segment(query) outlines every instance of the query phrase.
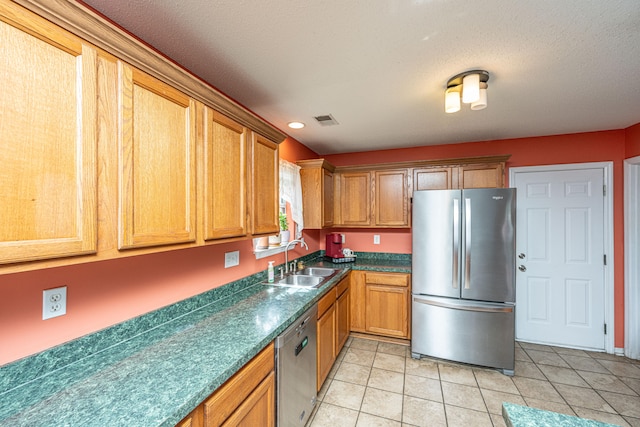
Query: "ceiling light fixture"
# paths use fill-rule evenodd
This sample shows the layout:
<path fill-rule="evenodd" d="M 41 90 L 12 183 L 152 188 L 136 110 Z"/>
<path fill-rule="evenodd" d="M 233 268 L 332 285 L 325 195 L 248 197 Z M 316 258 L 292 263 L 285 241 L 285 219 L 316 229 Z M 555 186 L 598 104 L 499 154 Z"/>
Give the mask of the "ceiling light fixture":
<path fill-rule="evenodd" d="M 305 124 L 301 122 L 294 121 L 288 123 L 288 127 L 292 128 L 293 129 L 301 129 L 305 127 Z"/>
<path fill-rule="evenodd" d="M 487 82 L 489 79 L 489 72 L 482 70 L 470 70 L 454 76 L 448 80 L 445 92 L 445 113 L 454 113 L 461 110 L 460 102 L 470 104 L 472 110 L 480 110 L 486 108 L 487 104 Z"/>

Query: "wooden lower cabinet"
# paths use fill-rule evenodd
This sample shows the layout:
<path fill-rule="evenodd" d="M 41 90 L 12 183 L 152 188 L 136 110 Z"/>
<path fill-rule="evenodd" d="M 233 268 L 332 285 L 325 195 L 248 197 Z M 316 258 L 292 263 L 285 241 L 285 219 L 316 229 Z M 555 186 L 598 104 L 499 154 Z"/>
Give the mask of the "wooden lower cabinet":
<path fill-rule="evenodd" d="M 348 338 L 350 330 L 349 301 L 349 288 L 350 280 L 348 276 L 340 282 L 326 294 L 318 303 L 317 340 L 317 390 L 319 391 L 327 377 L 339 353 L 342 349 Z"/>
<path fill-rule="evenodd" d="M 257 426 L 274 427 L 276 421 L 275 398 L 274 345 L 271 343 L 225 383 L 191 413 L 176 425 L 179 427 L 196 427 L 239 426 L 248 427 Z"/>
<path fill-rule="evenodd" d="M 363 271 L 351 271 L 351 331 L 367 333 L 390 337 L 406 339 L 410 339 L 410 274 Z"/>
<path fill-rule="evenodd" d="M 317 390 L 319 391 L 322 386 L 336 359 L 335 348 L 336 344 L 335 337 L 336 322 L 335 299 L 335 295 L 334 291 L 330 291 L 333 302 L 330 306 L 321 316 L 319 315 L 317 323 Z"/>
<path fill-rule="evenodd" d="M 275 375 L 272 371 L 248 397 L 244 401 L 222 425 L 225 426 L 240 426 L 244 427 L 263 426 L 275 426 Z M 219 424 L 205 424 L 206 426 Z"/>
<path fill-rule="evenodd" d="M 338 355 L 344 346 L 350 334 L 350 297 L 349 280 L 345 278 L 338 286 L 337 293 L 338 295 L 335 306 L 336 316 L 336 329 L 335 352 L 336 356 Z"/>
<path fill-rule="evenodd" d="M 199 406 L 176 425 L 176 427 L 199 427 L 203 426 L 203 405 L 199 405 Z"/>

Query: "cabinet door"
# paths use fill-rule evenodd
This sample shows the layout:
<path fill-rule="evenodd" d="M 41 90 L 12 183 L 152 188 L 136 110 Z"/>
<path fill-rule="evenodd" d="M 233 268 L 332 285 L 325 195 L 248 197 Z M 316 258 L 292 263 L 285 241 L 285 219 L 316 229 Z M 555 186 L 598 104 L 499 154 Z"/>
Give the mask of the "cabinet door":
<path fill-rule="evenodd" d="M 371 333 L 402 338 L 408 338 L 409 317 L 408 304 L 409 298 L 408 289 L 403 287 L 376 285 L 366 284 L 366 331 Z"/>
<path fill-rule="evenodd" d="M 375 195 L 375 226 L 386 227 L 409 227 L 409 220 L 408 173 L 406 169 L 392 170 L 374 171 L 374 185 L 373 192 Z"/>
<path fill-rule="evenodd" d="M 339 199 L 337 205 L 336 219 L 339 225 L 350 226 L 371 226 L 371 172 L 366 172 L 348 172 L 340 173 L 338 179 L 338 187 Z"/>
<path fill-rule="evenodd" d="M 97 245 L 96 186 L 96 124 L 97 56 L 95 50 L 70 34 L 10 2 L 0 4 L 0 77 L 2 84 L 0 99 L 0 195 L 0 264 L 94 253 Z"/>
<path fill-rule="evenodd" d="M 123 249 L 191 242 L 195 240 L 196 205 L 195 200 L 195 102 L 186 95 L 166 84 L 120 61 L 118 65 L 120 91 L 120 213 L 119 248 Z"/>
<path fill-rule="evenodd" d="M 333 365 L 336 356 L 335 352 L 336 344 L 335 336 L 336 324 L 336 319 L 335 304 L 330 306 L 318 320 L 317 325 L 317 390 L 319 391 L 323 384 Z"/>
<path fill-rule="evenodd" d="M 350 330 L 356 332 L 366 332 L 365 290 L 365 272 L 352 270 L 350 274 Z"/>
<path fill-rule="evenodd" d="M 277 234 L 279 230 L 278 214 L 279 210 L 279 168 L 278 145 L 253 132 L 251 147 L 251 191 L 252 195 L 251 214 L 252 234 L 256 235 L 263 234 Z"/>
<path fill-rule="evenodd" d="M 322 210 L 323 214 L 322 223 L 322 227 L 331 227 L 334 223 L 334 176 L 332 172 L 323 168 L 322 171 L 322 178 L 323 182 L 322 187 Z"/>
<path fill-rule="evenodd" d="M 254 391 L 249 394 L 243 402 L 237 409 L 222 425 L 224 427 L 253 427 L 257 426 L 272 427 L 275 425 L 275 375 L 272 371 L 258 386 Z"/>
<path fill-rule="evenodd" d="M 440 189 L 448 189 L 455 188 L 452 176 L 455 172 L 456 177 L 455 179 L 457 187 L 457 168 L 447 167 L 436 167 L 432 168 L 426 168 L 414 169 L 413 176 L 413 191 Z"/>
<path fill-rule="evenodd" d="M 504 163 L 489 163 L 487 164 L 480 164 L 460 166 L 458 169 L 459 188 L 500 188 L 504 187 L 504 178 L 503 173 L 504 167 Z"/>
<path fill-rule="evenodd" d="M 270 403 L 263 401 L 264 389 L 257 394 L 254 392 L 262 386 L 268 390 L 270 386 L 265 386 L 265 382 L 273 381 L 275 349 L 272 342 L 209 397 L 203 402 L 204 414 L 204 425 L 208 427 L 225 425 L 231 420 L 237 423 L 232 425 L 252 425 L 248 423 L 242 424 L 243 420 L 254 420 L 251 414 L 255 410 L 266 415 L 261 422 L 253 425 L 272 425 L 275 419 L 275 412 L 273 392 L 271 391 Z M 242 408 L 248 399 L 253 399 L 252 403 Z"/>
<path fill-rule="evenodd" d="M 247 128 L 209 108 L 205 109 L 205 118 L 206 122 L 204 152 L 205 161 L 204 166 L 205 196 L 204 211 L 205 225 L 205 240 L 243 236 L 247 234 L 246 225 L 246 160 Z"/>
<path fill-rule="evenodd" d="M 203 427 L 203 406 L 199 405 L 198 407 L 177 424 L 176 427 Z"/>
<path fill-rule="evenodd" d="M 336 301 L 336 347 L 335 351 L 336 357 L 341 351 L 349 336 L 350 328 L 350 292 L 347 284 L 346 290 L 340 295 Z"/>

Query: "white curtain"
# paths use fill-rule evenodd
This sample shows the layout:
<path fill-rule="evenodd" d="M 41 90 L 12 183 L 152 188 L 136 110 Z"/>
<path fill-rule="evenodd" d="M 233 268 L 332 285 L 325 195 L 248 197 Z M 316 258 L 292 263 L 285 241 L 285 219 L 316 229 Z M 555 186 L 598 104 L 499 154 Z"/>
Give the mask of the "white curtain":
<path fill-rule="evenodd" d="M 303 219 L 302 190 L 300 175 L 300 167 L 290 162 L 280 159 L 280 197 L 291 205 L 292 220 L 297 224 L 295 238 L 300 238 L 302 235 L 302 231 L 304 226 Z"/>

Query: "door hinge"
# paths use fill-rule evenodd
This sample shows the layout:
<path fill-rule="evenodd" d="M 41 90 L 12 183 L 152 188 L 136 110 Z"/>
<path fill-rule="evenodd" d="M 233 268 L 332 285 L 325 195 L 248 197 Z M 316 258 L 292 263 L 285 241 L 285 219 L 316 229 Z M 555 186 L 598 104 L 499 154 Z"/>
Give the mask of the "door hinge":
<path fill-rule="evenodd" d="M 606 267 L 607 264 L 607 258 L 605 253 L 603 256 L 603 262 Z"/>
<path fill-rule="evenodd" d="M 605 322 L 604 327 L 604 333 L 606 336 L 607 332 L 607 325 Z"/>
<path fill-rule="evenodd" d="M 608 195 L 606 193 L 606 185 L 607 184 L 603 185 L 603 196 L 604 196 Z"/>

